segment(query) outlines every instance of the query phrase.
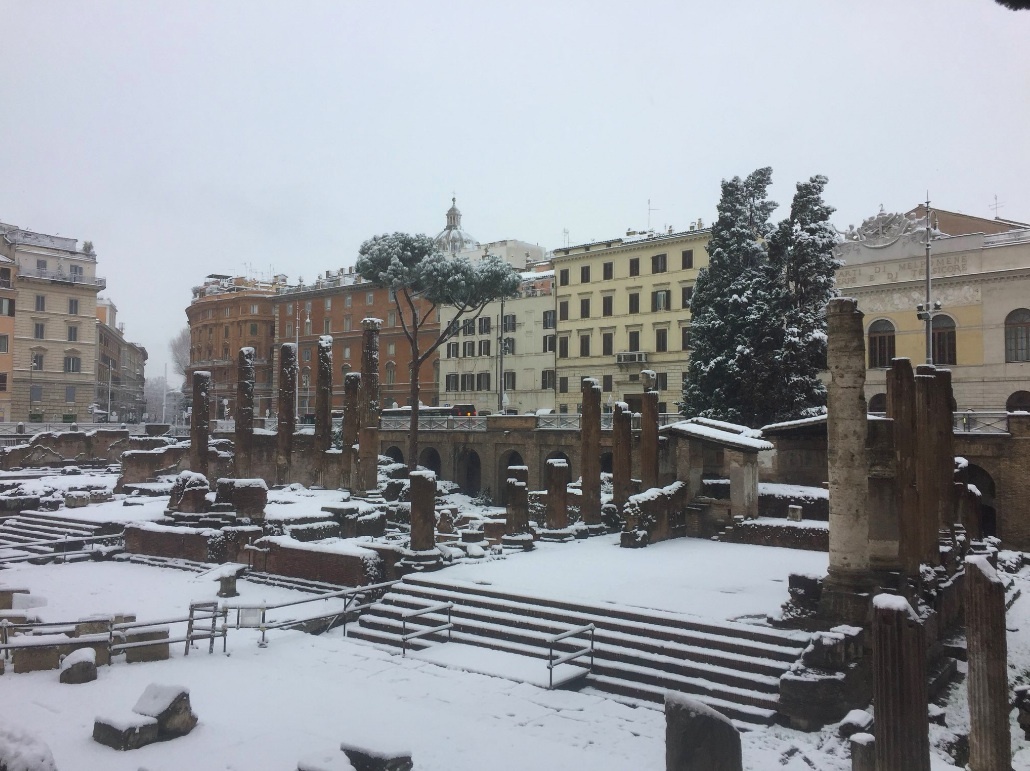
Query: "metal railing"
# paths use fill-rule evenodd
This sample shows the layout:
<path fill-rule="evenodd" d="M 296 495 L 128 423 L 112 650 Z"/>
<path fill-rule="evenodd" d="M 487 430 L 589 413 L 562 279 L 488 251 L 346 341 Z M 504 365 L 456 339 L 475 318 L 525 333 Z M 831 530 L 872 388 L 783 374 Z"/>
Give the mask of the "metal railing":
<path fill-rule="evenodd" d="M 448 635 L 448 641 L 451 641 L 451 631 L 454 625 L 451 620 L 451 613 L 454 602 L 445 602 L 401 614 L 402 630 L 401 640 L 402 644 L 402 656 L 406 656 L 409 641 L 436 633 L 446 631 Z M 412 633 L 407 633 L 407 620 L 421 616 L 438 612 L 446 610 L 448 619 L 447 623 L 438 626 L 424 628 Z"/>
<path fill-rule="evenodd" d="M 955 433 L 1002 434 L 1008 433 L 1008 413 L 1004 411 L 987 411 L 975 412 L 970 410 L 965 412 L 953 412 L 953 428 Z"/>
<path fill-rule="evenodd" d="M 419 415 L 418 424 L 419 431 L 487 431 L 487 416 L 423 416 Z M 385 416 L 380 418 L 380 430 L 408 431 L 410 424 L 410 418 L 406 416 Z"/>
<path fill-rule="evenodd" d="M 595 625 L 591 623 L 583 626 L 577 627 L 560 634 L 550 637 L 547 641 L 549 649 L 547 666 L 549 683 L 548 688 L 553 689 L 553 673 L 556 666 L 574 661 L 586 656 L 590 656 L 590 664 L 587 671 L 591 673 L 594 665 L 594 641 Z M 588 647 L 582 648 L 560 656 L 555 656 L 554 647 L 557 642 L 586 633 L 590 632 L 590 641 Z"/>
<path fill-rule="evenodd" d="M 86 284 L 100 287 L 102 289 L 106 287 L 106 278 L 85 276 L 83 273 L 66 273 L 62 271 L 54 271 L 38 269 L 19 270 L 19 277 L 24 278 L 38 278 L 78 284 Z"/>

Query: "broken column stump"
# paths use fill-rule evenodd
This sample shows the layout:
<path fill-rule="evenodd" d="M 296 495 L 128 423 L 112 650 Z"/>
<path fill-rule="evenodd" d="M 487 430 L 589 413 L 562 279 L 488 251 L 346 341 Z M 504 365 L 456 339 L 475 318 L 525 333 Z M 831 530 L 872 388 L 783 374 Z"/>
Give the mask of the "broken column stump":
<path fill-rule="evenodd" d="M 600 460 L 601 416 L 601 384 L 596 378 L 585 377 L 581 382 L 582 412 L 580 418 L 581 450 L 581 489 L 580 512 L 581 520 L 591 534 L 599 534 L 605 529 L 601 521 Z"/>
<path fill-rule="evenodd" d="M 680 693 L 668 692 L 665 698 L 666 728 L 666 771 L 742 771 L 742 753 L 739 733 L 728 718 L 709 707 Z"/>
<path fill-rule="evenodd" d="M 409 750 L 387 749 L 376 749 L 357 745 L 345 742 L 341 744 L 341 749 L 353 767 L 355 771 L 413 771 L 412 755 Z"/>
<path fill-rule="evenodd" d="M 501 539 L 502 546 L 522 549 L 527 551 L 533 549 L 533 536 L 529 523 L 529 509 L 527 484 L 528 474 L 528 468 L 524 466 L 508 468 L 509 476 L 506 481 L 506 511 L 505 532 Z"/>
<path fill-rule="evenodd" d="M 192 710 L 189 695 L 189 690 L 181 686 L 169 685 L 149 684 L 132 709 L 135 714 L 152 718 L 156 721 L 160 740 L 171 739 L 188 734 L 196 725 L 199 719 Z"/>
<path fill-rule="evenodd" d="M 539 536 L 545 540 L 568 540 L 575 537 L 569 525 L 567 505 L 567 488 L 570 472 L 568 462 L 563 459 L 548 459 L 546 466 L 547 491 L 545 523 L 546 527 L 538 531 Z"/>
<path fill-rule="evenodd" d="M 442 565 L 442 555 L 436 545 L 435 534 L 435 501 L 437 486 L 435 473 L 429 470 L 423 469 L 409 472 L 410 518 L 411 527 L 409 549 L 398 564 L 409 570 L 424 572 L 439 569 Z"/>
<path fill-rule="evenodd" d="M 211 379 L 211 373 L 207 371 L 193 371 L 192 380 L 192 406 L 190 430 L 190 470 L 206 476 L 208 472 L 208 450 L 210 415 L 210 400 L 209 396 Z"/>
<path fill-rule="evenodd" d="M 1005 591 L 1004 585 L 984 555 L 966 556 L 964 581 L 968 670 L 967 687 L 970 719 L 969 750 L 969 766 L 972 771 L 1007 771 L 1011 766 L 1011 739 L 1009 719 Z"/>

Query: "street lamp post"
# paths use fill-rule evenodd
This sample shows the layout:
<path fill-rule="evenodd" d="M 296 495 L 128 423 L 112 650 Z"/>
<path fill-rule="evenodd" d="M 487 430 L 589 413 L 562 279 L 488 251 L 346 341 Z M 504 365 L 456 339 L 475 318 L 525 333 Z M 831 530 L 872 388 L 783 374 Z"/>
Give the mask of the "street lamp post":
<path fill-rule="evenodd" d="M 931 240 L 930 211 L 930 201 L 927 194 L 925 205 L 925 302 L 916 305 L 917 318 L 924 321 L 925 349 L 925 356 L 926 364 L 934 365 L 933 344 L 933 317 L 940 312 L 942 306 L 940 300 L 932 300 Z"/>

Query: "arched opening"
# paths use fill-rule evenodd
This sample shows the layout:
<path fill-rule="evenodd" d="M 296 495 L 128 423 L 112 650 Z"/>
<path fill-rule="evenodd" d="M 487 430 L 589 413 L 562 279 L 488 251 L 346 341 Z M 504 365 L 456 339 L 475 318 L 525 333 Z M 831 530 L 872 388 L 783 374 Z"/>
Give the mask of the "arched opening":
<path fill-rule="evenodd" d="M 600 469 L 601 473 L 612 473 L 613 469 L 613 456 L 612 452 L 604 451 L 600 457 Z"/>
<path fill-rule="evenodd" d="M 932 349 L 933 361 L 935 365 L 953 365 L 957 364 L 956 345 L 956 323 L 949 315 L 941 314 L 933 317 L 931 324 Z"/>
<path fill-rule="evenodd" d="M 1009 313 L 1005 320 L 1005 352 L 1006 362 L 1025 362 L 1030 361 L 1030 310 L 1023 308 L 1018 308 Z"/>
<path fill-rule="evenodd" d="M 419 465 L 434 472 L 439 479 L 442 472 L 442 465 L 441 458 L 438 451 L 432 447 L 424 447 L 419 454 Z"/>
<path fill-rule="evenodd" d="M 886 393 L 878 393 L 869 399 L 867 411 L 870 413 L 886 413 L 887 409 L 887 397 Z"/>
<path fill-rule="evenodd" d="M 997 536 L 997 518 L 995 506 L 996 489 L 994 480 L 988 472 L 981 467 L 974 464 L 969 464 L 967 472 L 968 483 L 975 486 L 980 493 L 981 513 L 981 536 Z"/>
<path fill-rule="evenodd" d="M 895 327 L 890 321 L 882 319 L 874 322 L 870 325 L 868 332 L 868 350 L 869 368 L 874 369 L 891 367 L 891 361 L 895 356 Z"/>
<path fill-rule="evenodd" d="M 514 449 L 500 455 L 498 467 L 497 483 L 495 488 L 499 493 L 494 497 L 502 505 L 507 504 L 507 486 L 506 481 L 509 477 L 508 468 L 512 466 L 521 466 L 525 465 L 524 461 L 520 453 Z"/>
<path fill-rule="evenodd" d="M 1006 402 L 1006 411 L 1010 412 L 1023 411 L 1030 412 L 1030 391 L 1017 391 L 1010 395 Z"/>
<path fill-rule="evenodd" d="M 459 454 L 457 471 L 458 477 L 457 482 L 465 494 L 472 496 L 478 495 L 482 489 L 481 466 L 480 456 L 475 450 L 466 449 Z"/>
<path fill-rule="evenodd" d="M 390 457 L 393 462 L 402 464 L 405 462 L 403 452 L 398 446 L 391 446 L 383 453 L 387 456 Z"/>
<path fill-rule="evenodd" d="M 565 452 L 558 450 L 556 450 L 549 453 L 544 460 L 541 470 L 542 485 L 546 485 L 547 475 L 547 461 L 553 459 L 561 459 L 565 460 L 569 467 L 570 476 L 569 479 L 575 481 L 576 477 L 573 471 L 571 460 Z"/>

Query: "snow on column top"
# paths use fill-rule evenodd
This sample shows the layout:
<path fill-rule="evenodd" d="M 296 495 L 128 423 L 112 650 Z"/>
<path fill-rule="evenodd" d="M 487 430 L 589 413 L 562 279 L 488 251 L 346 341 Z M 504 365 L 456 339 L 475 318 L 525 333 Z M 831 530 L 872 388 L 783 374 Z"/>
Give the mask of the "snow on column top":
<path fill-rule="evenodd" d="M 873 603 L 875 608 L 883 610 L 892 610 L 907 613 L 910 619 L 914 621 L 919 621 L 919 618 L 906 598 L 902 596 L 883 593 L 874 596 Z"/>
<path fill-rule="evenodd" d="M 281 347 L 283 350 L 288 349 L 292 350 L 295 354 L 297 348 L 297 344 L 293 342 L 285 342 L 287 343 L 282 343 Z"/>
<path fill-rule="evenodd" d="M 568 463 L 565 459 L 557 458 L 547 459 L 547 465 L 557 467 L 559 468 L 564 467 L 568 467 Z"/>
<path fill-rule="evenodd" d="M 524 465 L 513 465 L 507 467 L 509 471 L 512 470 L 524 470 L 528 472 L 528 466 Z"/>
<path fill-rule="evenodd" d="M 627 413 L 631 410 L 628 403 L 624 401 L 615 401 L 614 404 L 614 408 L 619 408 L 622 412 Z"/>
<path fill-rule="evenodd" d="M 436 474 L 431 470 L 423 469 L 413 471 L 409 471 L 409 478 L 419 477 L 434 481 L 436 480 Z"/>
<path fill-rule="evenodd" d="M 599 381 L 597 378 L 589 377 L 582 378 L 581 385 L 584 387 L 589 387 L 597 391 L 601 391 L 601 386 Z"/>
<path fill-rule="evenodd" d="M 254 347 L 249 346 L 245 346 L 240 348 L 240 352 L 249 357 L 253 357 L 255 355 L 255 351 Z"/>
<path fill-rule="evenodd" d="M 673 706 L 694 715 L 701 716 L 733 726 L 732 721 L 728 718 L 710 707 L 680 692 L 666 692 L 665 697 L 666 708 Z"/>
<path fill-rule="evenodd" d="M 206 370 L 196 370 L 192 373 L 195 379 L 211 379 L 211 372 Z"/>
<path fill-rule="evenodd" d="M 1003 583 L 998 575 L 996 569 L 989 563 L 987 555 L 968 555 L 965 559 L 965 563 L 968 569 L 974 566 L 980 570 L 991 583 Z"/>
<path fill-rule="evenodd" d="M 363 328 L 367 330 L 371 329 L 378 330 L 382 327 L 383 322 L 382 319 L 371 317 L 367 317 L 362 319 L 361 323 Z"/>

